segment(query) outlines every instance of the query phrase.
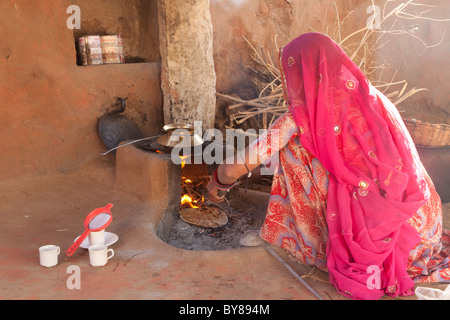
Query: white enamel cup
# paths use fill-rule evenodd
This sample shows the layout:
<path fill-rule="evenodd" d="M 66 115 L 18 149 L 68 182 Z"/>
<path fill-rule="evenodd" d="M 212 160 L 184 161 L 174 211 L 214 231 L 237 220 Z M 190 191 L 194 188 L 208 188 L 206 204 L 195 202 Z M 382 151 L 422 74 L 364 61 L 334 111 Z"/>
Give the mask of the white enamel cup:
<path fill-rule="evenodd" d="M 113 249 L 107 249 L 109 248 L 105 245 L 94 245 L 89 247 L 89 254 L 90 264 L 94 267 L 101 267 L 106 265 L 108 261 L 109 260 L 114 257 L 114 253 Z"/>
<path fill-rule="evenodd" d="M 101 230 L 103 231 L 95 232 L 91 232 L 89 235 L 89 246 L 98 245 L 104 245 L 105 243 L 105 230 Z"/>
<path fill-rule="evenodd" d="M 58 265 L 58 257 L 60 253 L 60 247 L 53 245 L 47 245 L 39 248 L 40 265 L 49 268 Z"/>

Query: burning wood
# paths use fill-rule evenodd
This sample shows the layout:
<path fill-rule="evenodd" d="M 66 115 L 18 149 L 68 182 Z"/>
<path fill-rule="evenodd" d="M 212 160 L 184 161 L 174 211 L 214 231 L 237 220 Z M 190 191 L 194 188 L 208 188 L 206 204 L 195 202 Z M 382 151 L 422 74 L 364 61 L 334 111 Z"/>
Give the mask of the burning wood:
<path fill-rule="evenodd" d="M 203 206 L 204 198 L 200 189 L 204 183 L 202 182 L 196 185 L 195 185 L 191 179 L 182 176 L 182 184 L 181 205 L 181 209 L 190 208 L 194 209 L 199 208 Z M 182 161 L 181 164 L 182 171 L 186 165 L 186 161 L 191 155 L 181 156 L 180 157 Z"/>
<path fill-rule="evenodd" d="M 179 214 L 181 219 L 189 224 L 205 228 L 209 228 L 213 229 L 225 226 L 228 222 L 228 216 L 223 210 L 205 204 L 206 183 L 210 180 L 210 176 L 204 176 L 205 172 L 200 171 L 196 173 L 192 172 L 193 167 L 183 165 L 187 157 L 182 157 L 183 162 L 182 165 L 183 172 L 187 177 L 183 176 L 182 179 L 181 202 Z"/>
<path fill-rule="evenodd" d="M 204 201 L 203 197 L 200 199 L 195 200 L 191 197 L 188 195 L 186 194 L 182 196 L 181 201 L 181 205 L 182 207 L 187 204 L 188 205 L 192 208 L 200 208 L 200 207 L 196 205 L 198 204 L 201 206 L 203 205 L 203 201 Z"/>
<path fill-rule="evenodd" d="M 218 228 L 228 223 L 228 216 L 221 210 L 214 207 L 204 206 L 205 199 L 201 192 L 205 181 L 195 184 L 189 178 L 183 178 L 182 183 L 182 192 L 180 214 L 180 218 L 184 221 L 191 224 L 207 228 Z"/>
<path fill-rule="evenodd" d="M 205 181 L 195 184 L 190 179 L 183 177 L 182 180 L 181 208 L 181 209 L 188 208 L 199 208 L 203 206 L 205 199 L 202 193 L 202 188 Z"/>

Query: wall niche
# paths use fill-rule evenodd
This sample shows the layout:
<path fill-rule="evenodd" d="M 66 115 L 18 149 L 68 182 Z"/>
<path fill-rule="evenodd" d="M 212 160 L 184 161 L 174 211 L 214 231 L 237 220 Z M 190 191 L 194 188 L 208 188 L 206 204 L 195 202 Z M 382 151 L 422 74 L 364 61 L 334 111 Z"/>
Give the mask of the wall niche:
<path fill-rule="evenodd" d="M 73 4 L 79 6 L 81 10 L 81 29 L 74 29 L 75 46 L 79 37 L 90 35 L 122 35 L 124 44 L 125 58 L 125 63 L 157 62 L 161 62 L 159 39 L 158 12 L 158 0 L 72 0 Z"/>

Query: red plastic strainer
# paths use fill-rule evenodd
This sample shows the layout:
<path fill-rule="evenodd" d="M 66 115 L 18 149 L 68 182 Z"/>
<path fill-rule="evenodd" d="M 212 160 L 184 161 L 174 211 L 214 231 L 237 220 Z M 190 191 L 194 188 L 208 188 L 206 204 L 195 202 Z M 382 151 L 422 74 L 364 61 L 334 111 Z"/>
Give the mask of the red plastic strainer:
<path fill-rule="evenodd" d="M 66 254 L 68 256 L 72 256 L 86 238 L 91 232 L 98 232 L 103 230 L 107 228 L 111 223 L 113 219 L 111 212 L 112 204 L 108 204 L 106 207 L 97 209 L 88 214 L 84 222 L 85 231 L 74 243 L 67 251 Z"/>

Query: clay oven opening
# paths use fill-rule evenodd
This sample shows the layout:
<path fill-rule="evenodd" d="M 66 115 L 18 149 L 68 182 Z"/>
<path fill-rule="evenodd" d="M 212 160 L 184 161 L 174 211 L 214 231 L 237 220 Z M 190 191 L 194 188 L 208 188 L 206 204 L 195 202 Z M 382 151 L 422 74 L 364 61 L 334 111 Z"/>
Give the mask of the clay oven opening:
<path fill-rule="evenodd" d="M 162 139 L 156 138 L 130 146 L 128 150 L 124 148 L 118 152 L 133 153 L 133 161 L 142 164 L 137 158 L 150 158 L 143 165 L 152 165 L 152 161 L 160 161 L 168 163 L 164 167 L 168 176 L 173 176 L 168 181 L 168 192 L 172 194 L 169 205 L 157 228 L 157 234 L 164 241 L 169 244 L 182 249 L 203 251 L 236 249 L 241 247 L 258 246 L 263 243 L 258 234 L 265 217 L 268 200 L 268 194 L 246 188 L 246 181 L 242 181 L 241 188 L 237 187 L 228 193 L 224 202 L 219 204 L 212 203 L 208 200 L 206 188 L 212 173 L 216 168 L 218 164 L 210 164 L 199 160 L 206 151 L 214 142 L 210 141 L 205 141 L 199 146 L 177 150 L 173 148 L 169 148 L 158 143 Z M 157 175 L 151 185 L 156 186 L 166 183 L 163 181 L 157 181 Z M 119 155 L 119 167 L 123 166 L 123 158 Z M 225 145 L 220 153 L 226 155 Z M 125 165 L 133 165 L 135 163 L 129 163 Z M 257 171 L 254 176 L 259 176 Z"/>
<path fill-rule="evenodd" d="M 227 193 L 224 202 L 215 204 L 208 200 L 206 188 L 212 173 L 217 165 L 197 164 L 182 164 L 181 193 L 181 205 L 171 231 L 166 241 L 173 246 L 191 250 L 221 250 L 234 249 L 246 246 L 260 246 L 262 242 L 258 235 L 259 230 L 263 223 L 266 211 L 268 198 L 267 194 L 236 188 Z"/>

